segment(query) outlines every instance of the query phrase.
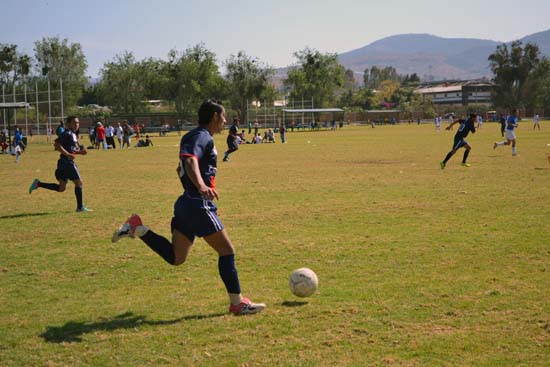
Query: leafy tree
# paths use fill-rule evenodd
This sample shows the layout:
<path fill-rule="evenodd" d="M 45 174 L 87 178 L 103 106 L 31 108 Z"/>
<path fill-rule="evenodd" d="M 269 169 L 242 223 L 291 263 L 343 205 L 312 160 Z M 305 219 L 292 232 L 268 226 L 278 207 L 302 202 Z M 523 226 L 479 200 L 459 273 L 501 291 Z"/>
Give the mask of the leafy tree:
<path fill-rule="evenodd" d="M 145 110 L 143 102 L 146 97 L 143 69 L 135 59 L 133 53 L 126 51 L 119 55 L 116 55 L 114 60 L 106 63 L 101 70 L 102 80 L 99 86 L 100 94 L 104 100 L 115 112 L 134 113 Z"/>
<path fill-rule="evenodd" d="M 376 66 L 372 66 L 370 70 L 369 69 L 365 69 L 363 78 L 365 87 L 371 89 L 378 89 L 381 83 L 387 80 L 396 82 L 400 82 L 403 78 L 402 76 L 398 74 L 395 68 L 391 66 L 380 68 Z"/>
<path fill-rule="evenodd" d="M 293 54 L 298 60 L 298 65 L 289 71 L 287 78 L 284 82 L 285 86 L 290 89 L 290 97 L 294 99 L 300 99 L 303 97 L 312 97 L 315 107 L 325 107 L 333 103 L 344 85 L 345 73 L 345 68 L 337 62 L 337 54 L 323 54 L 316 50 L 306 48 Z"/>
<path fill-rule="evenodd" d="M 224 95 L 224 83 L 219 71 L 214 53 L 205 48 L 203 44 L 199 44 L 187 49 L 181 53 L 174 49 L 169 52 L 168 57 L 168 61 L 162 66 L 162 80 L 161 84 L 165 86 L 162 94 L 164 98 L 174 102 L 177 112 L 180 116 L 190 118 L 194 117 L 199 105 L 204 99 L 211 98 L 217 98 L 221 99 Z"/>
<path fill-rule="evenodd" d="M 528 43 L 523 47 L 521 41 L 513 41 L 509 47 L 505 44 L 499 45 L 494 53 L 489 56 L 490 67 L 494 75 L 494 81 L 496 84 L 494 95 L 495 106 L 508 108 L 513 107 L 522 107 L 528 104 L 526 96 L 527 94 L 527 87 L 530 76 L 540 62 L 538 45 Z"/>
<path fill-rule="evenodd" d="M 17 45 L 11 44 L 0 44 L 0 85 L 12 85 L 21 79 L 30 74 L 31 58 L 27 55 L 22 55 L 17 52 Z"/>
<path fill-rule="evenodd" d="M 533 104 L 533 108 L 538 109 L 543 109 L 546 111 L 550 111 L 550 59 L 543 58 L 539 64 L 533 72 L 531 80 L 530 89 L 533 93 L 529 96 L 532 97 Z"/>
<path fill-rule="evenodd" d="M 74 106 L 83 93 L 87 84 L 87 79 L 85 74 L 87 69 L 87 63 L 80 44 L 78 43 L 71 43 L 66 39 L 61 40 L 56 36 L 51 38 L 44 38 L 40 41 L 35 41 L 35 57 L 37 61 L 37 68 L 39 72 L 50 80 L 53 88 L 60 88 L 59 82 L 61 79 L 63 83 L 64 99 L 65 106 Z"/>
<path fill-rule="evenodd" d="M 272 68 L 259 62 L 256 58 L 246 55 L 243 51 L 239 51 L 236 55 L 232 55 L 225 61 L 227 72 L 226 77 L 228 92 L 232 107 L 240 116 L 242 120 L 246 111 L 247 102 L 254 99 L 263 100 L 261 99 L 273 100 L 276 94 L 275 90 L 270 83 L 270 79 L 274 72 Z"/>

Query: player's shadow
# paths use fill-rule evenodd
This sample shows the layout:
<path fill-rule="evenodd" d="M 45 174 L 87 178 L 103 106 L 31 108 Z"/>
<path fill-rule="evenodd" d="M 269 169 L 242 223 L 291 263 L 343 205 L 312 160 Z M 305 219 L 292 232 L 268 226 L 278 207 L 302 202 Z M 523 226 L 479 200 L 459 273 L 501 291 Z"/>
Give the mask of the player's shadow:
<path fill-rule="evenodd" d="M 25 213 L 9 215 L 0 216 L 0 220 L 5 219 L 23 218 L 25 217 L 42 216 L 49 215 L 52 213 L 45 212 L 42 212 L 38 213 Z"/>
<path fill-rule="evenodd" d="M 300 307 L 308 304 L 308 302 L 306 301 L 284 301 L 283 303 L 282 301 L 282 306 L 289 307 Z"/>
<path fill-rule="evenodd" d="M 222 316 L 226 315 L 222 313 L 203 315 L 191 315 L 169 320 L 148 320 L 146 316 L 140 315 L 136 315 L 131 312 L 127 312 L 108 319 L 95 322 L 82 322 L 70 321 L 62 326 L 48 326 L 45 332 L 39 335 L 47 342 L 51 343 L 74 342 L 81 342 L 83 335 L 99 331 L 112 331 L 120 329 L 131 329 L 142 326 L 172 325 L 187 320 L 197 320 Z"/>

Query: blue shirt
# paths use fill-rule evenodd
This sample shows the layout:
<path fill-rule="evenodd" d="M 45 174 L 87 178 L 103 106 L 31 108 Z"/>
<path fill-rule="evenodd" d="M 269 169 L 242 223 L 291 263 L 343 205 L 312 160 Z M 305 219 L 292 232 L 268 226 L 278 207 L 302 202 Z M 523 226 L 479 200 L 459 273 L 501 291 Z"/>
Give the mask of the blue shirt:
<path fill-rule="evenodd" d="M 471 130 L 474 134 L 476 130 L 474 125 L 474 121 L 471 119 L 462 119 L 458 121 L 460 121 L 460 125 L 454 138 L 458 138 L 462 139 L 464 138 L 468 135 Z"/>
<path fill-rule="evenodd" d="M 195 157 L 198 161 L 200 173 L 203 180 L 206 185 L 215 189 L 215 178 L 217 167 L 217 151 L 214 145 L 214 141 L 208 130 L 202 127 L 198 127 L 191 130 L 182 137 L 180 144 L 180 179 L 184 188 L 185 192 L 193 194 L 198 194 L 198 189 L 189 178 L 185 170 L 184 160 L 188 157 Z"/>
<path fill-rule="evenodd" d="M 58 137 L 62 137 L 61 136 L 64 132 L 65 131 L 64 127 L 60 125 L 56 129 L 56 134 Z"/>
<path fill-rule="evenodd" d="M 70 153 L 74 153 L 80 150 L 80 148 L 78 142 L 78 138 L 76 134 L 72 131 L 69 129 L 65 130 L 64 130 L 62 134 L 55 140 L 55 142 L 60 144 L 66 151 Z M 62 154 L 61 153 L 61 158 L 68 158 Z"/>
<path fill-rule="evenodd" d="M 512 131 L 515 129 L 517 122 L 517 117 L 513 115 L 511 115 L 508 117 L 506 130 L 511 131 Z"/>
<path fill-rule="evenodd" d="M 23 136 L 21 132 L 20 131 L 16 131 L 14 135 L 15 143 L 16 145 L 20 145 L 18 144 L 22 143 Z"/>

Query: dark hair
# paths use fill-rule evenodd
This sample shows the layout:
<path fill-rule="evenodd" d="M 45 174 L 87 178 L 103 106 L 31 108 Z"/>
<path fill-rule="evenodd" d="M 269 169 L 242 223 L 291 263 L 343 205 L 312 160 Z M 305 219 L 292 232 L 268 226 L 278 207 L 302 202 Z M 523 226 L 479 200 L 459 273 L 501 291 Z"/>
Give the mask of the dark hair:
<path fill-rule="evenodd" d="M 221 114 L 224 110 L 222 103 L 218 100 L 208 99 L 202 103 L 198 111 L 199 120 L 198 124 L 202 126 L 209 124 L 215 112 L 216 113 Z"/>
<path fill-rule="evenodd" d="M 77 118 L 77 116 L 71 115 L 72 116 L 68 116 L 66 119 L 66 123 L 69 124 L 75 119 Z"/>

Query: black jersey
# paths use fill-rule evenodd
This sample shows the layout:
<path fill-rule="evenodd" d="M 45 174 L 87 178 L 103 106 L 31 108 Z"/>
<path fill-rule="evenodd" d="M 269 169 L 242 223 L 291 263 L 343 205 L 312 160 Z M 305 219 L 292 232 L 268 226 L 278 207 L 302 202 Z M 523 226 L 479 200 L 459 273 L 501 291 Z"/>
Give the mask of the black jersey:
<path fill-rule="evenodd" d="M 455 135 L 455 139 L 464 139 L 470 132 L 475 133 L 476 129 L 475 128 L 473 119 L 467 118 L 469 119 L 463 119 L 459 120 L 460 124 L 460 125 Z"/>

